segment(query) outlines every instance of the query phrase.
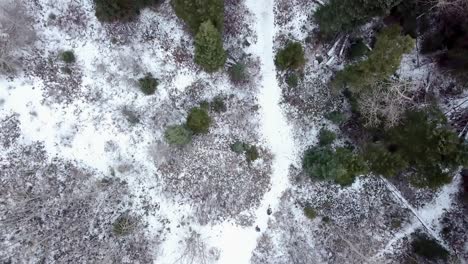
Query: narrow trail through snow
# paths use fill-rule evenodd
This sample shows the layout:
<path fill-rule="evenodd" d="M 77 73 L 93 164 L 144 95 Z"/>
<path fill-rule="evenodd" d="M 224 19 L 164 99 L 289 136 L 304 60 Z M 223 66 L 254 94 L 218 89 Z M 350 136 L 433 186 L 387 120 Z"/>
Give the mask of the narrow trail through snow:
<path fill-rule="evenodd" d="M 247 5 L 255 17 L 254 29 L 257 35 L 257 42 L 250 47 L 250 52 L 260 58 L 261 66 L 261 80 L 258 101 L 261 108 L 260 113 L 261 118 L 262 136 L 274 156 L 272 167 L 271 182 L 271 188 L 265 195 L 255 213 L 255 225 L 260 228 L 262 232 L 256 232 L 254 227 L 244 228 L 227 222 L 219 226 L 214 227 L 212 231 L 219 230 L 220 235 L 212 239 L 212 245 L 221 249 L 221 255 L 218 263 L 227 264 L 241 264 L 248 263 L 257 244 L 257 240 L 267 227 L 269 219 L 274 216 L 266 214 L 269 207 L 275 212 L 282 194 L 290 185 L 288 178 L 290 164 L 294 163 L 295 153 L 295 146 L 292 133 L 292 129 L 288 123 L 280 105 L 281 97 L 281 89 L 278 84 L 276 76 L 276 69 L 274 62 L 273 42 L 276 31 L 274 20 L 274 0 L 247 0 Z"/>

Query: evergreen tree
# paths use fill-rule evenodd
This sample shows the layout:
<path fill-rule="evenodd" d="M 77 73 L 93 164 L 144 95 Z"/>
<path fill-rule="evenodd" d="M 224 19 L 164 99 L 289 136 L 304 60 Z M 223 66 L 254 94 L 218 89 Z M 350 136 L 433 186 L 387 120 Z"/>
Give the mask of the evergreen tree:
<path fill-rule="evenodd" d="M 205 134 L 209 132 L 209 125 L 210 127 L 212 121 L 206 110 L 196 107 L 192 108 L 187 118 L 187 122 L 186 124 L 189 129 L 195 134 Z"/>
<path fill-rule="evenodd" d="M 280 50 L 277 54 L 275 59 L 275 63 L 278 68 L 282 70 L 289 69 L 297 69 L 305 64 L 304 52 L 303 48 L 301 44 L 297 42 L 289 42 L 284 49 Z"/>
<path fill-rule="evenodd" d="M 367 88 L 368 89 L 378 82 L 384 80 L 396 72 L 401 62 L 403 54 L 411 51 L 414 45 L 414 40 L 408 36 L 403 36 L 400 34 L 401 30 L 400 26 L 394 25 L 384 29 L 378 34 L 375 46 L 371 53 L 366 60 L 348 66 L 343 70 L 338 72 L 332 83 L 333 88 L 340 90 L 346 85 L 352 92 L 358 94 Z"/>
<path fill-rule="evenodd" d="M 195 62 L 208 72 L 213 72 L 217 70 L 223 66 L 226 60 L 226 54 L 224 50 L 222 41 L 221 36 L 219 33 L 210 21 L 206 21 L 200 25 L 200 28 L 195 38 Z"/>
<path fill-rule="evenodd" d="M 202 23 L 209 21 L 213 24 L 216 29 L 221 33 L 223 29 L 224 15 L 224 0 L 172 0 L 171 2 L 174 10 L 178 17 L 185 21 L 185 22 L 193 33 L 193 35 L 197 33 Z"/>
<path fill-rule="evenodd" d="M 328 4 L 318 8 L 314 15 L 316 20 L 319 25 L 322 35 L 328 38 L 333 37 L 335 34 L 352 30 L 356 27 L 365 23 L 373 17 L 382 15 L 401 2 L 401 0 L 355 0 L 351 1 L 347 0 L 331 0 Z"/>

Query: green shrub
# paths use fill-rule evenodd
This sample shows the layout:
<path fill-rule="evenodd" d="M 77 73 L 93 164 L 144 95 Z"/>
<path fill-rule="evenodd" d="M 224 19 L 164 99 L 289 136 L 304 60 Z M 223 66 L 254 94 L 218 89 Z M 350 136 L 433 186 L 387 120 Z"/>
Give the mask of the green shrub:
<path fill-rule="evenodd" d="M 192 132 L 184 126 L 182 125 L 174 125 L 167 128 L 164 135 L 166 142 L 170 144 L 171 145 L 182 146 L 186 145 L 190 143 L 192 139 Z"/>
<path fill-rule="evenodd" d="M 412 248 L 414 253 L 429 260 L 435 261 L 440 259 L 446 261 L 449 256 L 449 252 L 443 247 L 434 239 L 430 238 L 426 235 L 419 233 L 415 234 L 411 243 Z"/>
<path fill-rule="evenodd" d="M 72 74 L 72 72 L 71 68 L 66 66 L 67 67 L 62 67 L 61 70 L 63 73 L 70 75 Z"/>
<path fill-rule="evenodd" d="M 172 0 L 171 2 L 172 6 L 175 11 L 176 15 L 185 22 L 192 32 L 193 34 L 197 33 L 202 23 L 207 21 L 211 21 L 212 25 L 217 29 L 220 34 L 223 30 L 224 14 L 224 0 Z"/>
<path fill-rule="evenodd" d="M 373 17 L 382 15 L 389 11 L 393 7 L 402 1 L 400 0 L 355 0 L 351 1 L 345 0 L 330 0 L 326 5 L 320 6 L 314 14 L 314 17 L 319 26 L 321 34 L 326 38 L 331 38 L 336 34 L 350 31 L 368 21 Z"/>
<path fill-rule="evenodd" d="M 304 215 L 308 218 L 312 220 L 316 218 L 317 217 L 317 213 L 312 207 L 306 206 L 304 209 Z"/>
<path fill-rule="evenodd" d="M 296 69 L 302 67 L 305 63 L 304 51 L 302 45 L 297 42 L 289 42 L 284 49 L 278 51 L 276 55 L 275 62 L 276 66 L 281 70 L 290 69 Z"/>
<path fill-rule="evenodd" d="M 325 118 L 329 120 L 333 123 L 338 125 L 339 124 L 343 123 L 346 119 L 345 115 L 341 112 L 337 111 L 333 111 L 325 115 Z"/>
<path fill-rule="evenodd" d="M 209 127 L 211 124 L 211 119 L 206 110 L 200 108 L 194 107 L 196 108 L 192 108 L 187 118 L 187 127 L 195 134 L 201 134 L 208 133 L 209 131 Z"/>
<path fill-rule="evenodd" d="M 248 79 L 248 76 L 246 72 L 246 65 L 241 62 L 238 62 L 230 67 L 229 69 L 229 73 L 231 81 L 235 83 L 239 83 L 244 81 Z"/>
<path fill-rule="evenodd" d="M 319 133 L 319 137 L 318 135 L 319 141 L 319 145 L 322 146 L 326 146 L 332 144 L 336 138 L 336 134 L 333 132 L 327 129 L 322 128 Z"/>
<path fill-rule="evenodd" d="M 291 73 L 287 75 L 286 79 L 286 83 L 287 83 L 289 87 L 297 87 L 299 83 L 299 78 L 296 73 Z"/>
<path fill-rule="evenodd" d="M 303 168 L 306 174 L 313 178 L 320 180 L 333 180 L 337 183 L 343 186 L 348 185 L 353 183 L 356 176 L 367 172 L 367 166 L 362 158 L 348 149 L 344 148 L 337 148 L 335 152 L 329 147 L 315 147 L 306 151 L 303 160 Z"/>
<path fill-rule="evenodd" d="M 249 147 L 249 145 L 238 140 L 232 144 L 231 145 L 230 147 L 232 151 L 238 154 L 240 154 L 247 150 Z"/>
<path fill-rule="evenodd" d="M 147 6 L 157 4 L 162 2 L 162 0 L 94 0 L 95 6 L 95 14 L 99 21 L 104 22 L 124 21 L 128 21 L 134 19 L 139 13 L 141 9 Z"/>
<path fill-rule="evenodd" d="M 137 223 L 136 219 L 127 215 L 121 215 L 113 224 L 113 233 L 118 236 L 124 236 L 130 234 L 135 228 Z"/>
<path fill-rule="evenodd" d="M 414 41 L 411 37 L 400 35 L 401 28 L 398 26 L 391 26 L 382 30 L 377 36 L 376 45 L 366 60 L 345 67 L 345 69 L 337 73 L 335 78 L 332 82 L 332 87 L 336 90 L 342 90 L 345 86 L 352 92 L 358 94 L 365 89 L 369 89 L 376 83 L 384 80 L 396 72 L 396 71 L 400 65 L 403 54 L 411 51 L 414 45 Z"/>
<path fill-rule="evenodd" d="M 212 110 L 217 113 L 227 112 L 227 107 L 224 101 L 224 99 L 220 96 L 216 96 L 210 104 L 211 110 Z"/>
<path fill-rule="evenodd" d="M 206 21 L 200 25 L 200 28 L 198 32 L 195 37 L 195 62 L 201 66 L 204 70 L 208 72 L 212 72 L 216 71 L 224 65 L 226 60 L 226 54 L 223 48 L 223 45 L 220 33 L 216 29 L 210 21 Z"/>
<path fill-rule="evenodd" d="M 320 180 L 329 180 L 334 179 L 337 175 L 345 173 L 345 169 L 339 161 L 335 155 L 334 151 L 330 148 L 326 147 L 315 147 L 306 151 L 303 160 L 303 168 L 306 174 L 313 178 Z"/>
<path fill-rule="evenodd" d="M 140 88 L 142 92 L 146 95 L 150 95 L 154 94 L 158 85 L 158 80 L 152 77 L 151 73 L 149 73 L 143 78 L 141 78 L 137 81 L 139 81 Z"/>
<path fill-rule="evenodd" d="M 68 50 L 70 51 L 65 51 L 61 53 L 61 57 L 62 61 L 64 61 L 66 63 L 71 64 L 69 63 L 74 63 L 76 60 L 74 53 L 72 50 Z"/>
<path fill-rule="evenodd" d="M 249 163 L 258 159 L 259 157 L 259 153 L 256 147 L 257 146 L 250 146 L 247 150 L 246 148 L 245 156 L 246 154 L 246 158 Z"/>

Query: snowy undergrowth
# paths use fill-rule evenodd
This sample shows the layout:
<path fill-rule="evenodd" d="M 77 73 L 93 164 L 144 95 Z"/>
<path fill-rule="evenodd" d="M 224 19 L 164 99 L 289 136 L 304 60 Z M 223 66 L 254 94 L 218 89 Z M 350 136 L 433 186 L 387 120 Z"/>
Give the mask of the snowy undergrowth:
<path fill-rule="evenodd" d="M 42 143 L 49 159 L 57 158 L 74 161 L 96 171 L 92 176 L 117 178 L 127 183 L 131 199 L 127 210 L 141 218 L 146 227 L 146 234 L 154 244 L 151 248 L 155 262 L 163 263 L 216 261 L 220 263 L 248 263 L 261 233 L 255 230 L 257 225 L 263 233 L 270 217 L 266 210 L 275 210 L 282 192 L 288 188 L 289 166 L 295 162 L 294 144 L 289 127 L 280 107 L 281 90 L 277 84 L 273 50 L 274 26 L 273 1 L 248 2 L 248 7 L 255 18 L 253 32 L 257 33 L 257 42 L 248 50 L 262 63 L 259 74 L 252 68 L 253 82 L 245 85 L 251 89 L 233 87 L 224 73 L 209 75 L 200 71 L 192 62 L 193 46 L 192 39 L 172 12 L 168 2 L 155 10 L 144 10 L 137 21 L 127 25 L 115 24 L 103 25 L 96 20 L 91 0 L 75 1 L 60 1 L 42 0 L 28 3 L 28 8 L 34 16 L 38 39 L 33 54 L 25 60 L 25 74 L 0 81 L 1 117 L 17 116 L 21 133 L 18 144 Z M 163 130 L 169 125 L 184 122 L 188 109 L 221 94 L 227 98 L 228 112 L 214 115 L 215 124 L 208 135 L 198 137 L 186 150 L 171 150 L 163 141 Z M 249 164 L 228 149 L 235 138 L 259 146 L 261 159 Z M 150 72 L 160 81 L 155 95 L 145 97 L 138 89 L 137 79 Z M 76 57 L 76 63 L 68 65 L 60 61 L 60 52 L 72 49 Z M 209 196 L 215 204 L 207 203 L 205 194 Z M 216 177 L 223 177 L 224 181 L 216 181 Z M 251 30 L 239 29 L 242 34 Z M 209 182 L 202 177 L 211 177 Z"/>

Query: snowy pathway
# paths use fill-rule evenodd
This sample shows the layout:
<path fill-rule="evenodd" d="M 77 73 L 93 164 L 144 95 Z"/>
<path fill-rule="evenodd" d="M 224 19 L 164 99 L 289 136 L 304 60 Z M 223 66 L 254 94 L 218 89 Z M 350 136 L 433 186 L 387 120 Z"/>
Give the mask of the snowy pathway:
<path fill-rule="evenodd" d="M 276 70 L 274 62 L 273 42 L 276 30 L 274 23 L 274 0 L 247 0 L 247 5 L 256 18 L 254 27 L 258 38 L 256 43 L 251 46 L 250 52 L 260 57 L 261 63 L 261 85 L 258 97 L 258 101 L 261 108 L 261 122 L 263 138 L 274 156 L 271 179 L 271 189 L 265 195 L 260 206 L 256 211 L 256 218 L 255 225 L 260 228 L 262 232 L 256 232 L 254 227 L 242 228 L 229 223 L 214 227 L 222 233 L 212 240 L 213 245 L 221 249 L 221 256 L 218 263 L 227 264 L 233 263 L 238 264 L 249 263 L 258 238 L 266 228 L 269 220 L 272 216 L 266 215 L 269 207 L 275 212 L 282 194 L 290 185 L 288 178 L 289 167 L 294 162 L 294 143 L 291 129 L 280 106 L 281 91 L 276 78 Z"/>

